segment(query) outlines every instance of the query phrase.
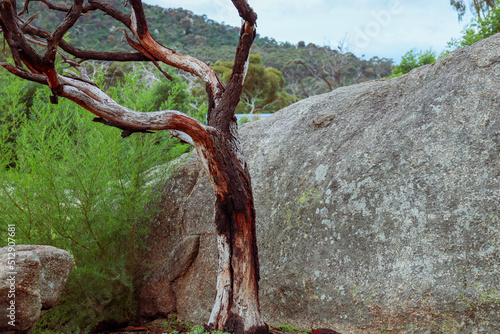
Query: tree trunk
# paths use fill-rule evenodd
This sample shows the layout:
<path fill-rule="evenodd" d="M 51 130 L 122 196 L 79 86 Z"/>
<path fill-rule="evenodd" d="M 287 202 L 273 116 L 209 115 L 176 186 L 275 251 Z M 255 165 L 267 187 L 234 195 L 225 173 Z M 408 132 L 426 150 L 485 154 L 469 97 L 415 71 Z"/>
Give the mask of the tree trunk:
<path fill-rule="evenodd" d="M 208 325 L 211 328 L 233 333 L 268 333 L 268 326 L 262 321 L 258 297 L 259 265 L 255 225 L 255 212 L 249 171 L 242 154 L 237 135 L 233 133 L 229 137 L 219 134 L 211 136 L 213 146 L 209 153 L 204 149 L 198 150 L 211 179 L 214 186 L 216 198 L 215 219 L 217 234 L 218 259 L 217 294 Z"/>
<path fill-rule="evenodd" d="M 268 329 L 266 325 L 261 319 L 260 309 L 258 299 L 258 290 L 259 270 L 255 232 L 252 228 L 254 220 L 253 198 L 247 198 L 248 204 L 242 211 L 228 209 L 234 205 L 230 193 L 228 199 L 217 198 L 216 205 L 216 214 L 218 234 L 217 241 L 219 261 L 217 281 L 217 294 L 214 306 L 209 321 L 209 326 L 226 332 L 237 333 L 267 333 Z M 241 193 L 232 196 L 239 196 L 241 200 L 245 195 Z"/>

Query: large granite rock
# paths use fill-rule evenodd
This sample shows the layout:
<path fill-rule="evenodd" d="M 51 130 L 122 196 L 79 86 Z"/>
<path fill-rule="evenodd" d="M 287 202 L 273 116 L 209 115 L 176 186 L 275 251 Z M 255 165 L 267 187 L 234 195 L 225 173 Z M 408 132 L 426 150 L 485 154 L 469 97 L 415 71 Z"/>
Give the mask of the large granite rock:
<path fill-rule="evenodd" d="M 453 52 L 431 65 L 419 68 L 399 78 L 369 82 L 344 88 L 299 102 L 262 121 L 247 124 L 241 128 L 241 136 L 253 179 L 261 269 L 260 297 L 263 316 L 270 325 L 286 323 L 306 327 L 328 327 L 344 333 L 379 333 L 383 331 L 417 333 L 446 332 L 455 333 L 500 332 L 500 34 L 469 47 Z M 175 312 L 181 317 L 198 322 L 207 320 L 214 300 L 217 259 L 215 242 L 214 201 L 211 187 L 194 155 L 165 188 L 162 204 L 164 210 L 154 223 L 149 241 L 152 248 L 146 259 L 152 261 L 152 275 L 145 282 L 143 293 L 156 300 L 156 309 L 149 307 L 147 315 Z M 150 288 L 160 279 L 162 290 Z M 179 246 L 189 255 L 178 254 Z M 160 304 L 163 297 L 169 306 Z"/>
<path fill-rule="evenodd" d="M 20 245 L 0 248 L 0 306 L 1 312 L 0 333 L 25 333 L 36 324 L 42 309 L 48 309 L 54 306 L 60 297 L 74 263 L 72 256 L 69 252 L 51 246 L 35 245 Z"/>

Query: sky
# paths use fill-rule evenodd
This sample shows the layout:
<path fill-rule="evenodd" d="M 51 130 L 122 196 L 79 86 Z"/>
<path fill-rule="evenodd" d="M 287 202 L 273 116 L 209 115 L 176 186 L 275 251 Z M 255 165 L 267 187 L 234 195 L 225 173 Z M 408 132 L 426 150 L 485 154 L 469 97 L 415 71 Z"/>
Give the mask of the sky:
<path fill-rule="evenodd" d="M 247 0 L 258 15 L 257 31 L 260 35 L 272 38 L 279 42 L 289 42 L 296 45 L 299 41 L 336 47 L 342 40 L 356 56 L 368 59 L 375 56 L 393 59 L 398 64 L 402 56 L 411 49 L 416 48 L 423 50 L 431 49 L 439 53 L 444 50 L 450 39 L 460 37 L 463 29 L 472 16 L 466 16 L 462 22 L 458 22 L 457 12 L 451 7 L 449 0 L 349 0 L 345 1 L 335 0 Z M 182 8 L 190 10 L 199 15 L 206 14 L 209 19 L 234 26 L 240 26 L 241 20 L 231 0 L 143 0 L 146 3 L 167 8 Z"/>

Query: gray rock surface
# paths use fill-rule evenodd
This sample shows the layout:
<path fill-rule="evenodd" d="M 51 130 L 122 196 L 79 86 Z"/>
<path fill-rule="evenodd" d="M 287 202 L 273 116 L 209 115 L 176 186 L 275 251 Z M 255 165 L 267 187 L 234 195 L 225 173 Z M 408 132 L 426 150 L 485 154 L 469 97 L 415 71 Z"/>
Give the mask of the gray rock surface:
<path fill-rule="evenodd" d="M 307 328 L 328 327 L 343 333 L 403 333 L 448 332 L 453 333 L 500 332 L 500 34 L 440 58 L 435 64 L 419 68 L 399 78 L 369 82 L 339 89 L 327 94 L 301 101 L 264 120 L 246 124 L 240 130 L 245 153 L 251 170 L 257 214 L 257 227 L 261 268 L 260 296 L 263 316 L 270 325 L 291 324 Z M 154 223 L 149 242 L 152 248 L 147 260 L 152 260 L 152 273 L 145 286 L 162 277 L 169 280 L 170 310 L 183 318 L 198 322 L 207 321 L 214 300 L 217 262 L 212 189 L 194 154 L 184 167 L 166 186 L 162 202 L 164 211 Z M 187 262 L 165 266 L 167 258 L 194 237 L 198 240 L 196 251 L 186 249 Z M 162 313 L 150 308 L 148 315 Z"/>
<path fill-rule="evenodd" d="M 33 327 L 40 316 L 41 310 L 53 307 L 61 295 L 62 291 L 74 264 L 73 259 L 69 252 L 51 246 L 35 245 L 19 245 L 13 247 L 15 251 L 6 247 L 0 248 L 0 333 L 24 333 Z"/>

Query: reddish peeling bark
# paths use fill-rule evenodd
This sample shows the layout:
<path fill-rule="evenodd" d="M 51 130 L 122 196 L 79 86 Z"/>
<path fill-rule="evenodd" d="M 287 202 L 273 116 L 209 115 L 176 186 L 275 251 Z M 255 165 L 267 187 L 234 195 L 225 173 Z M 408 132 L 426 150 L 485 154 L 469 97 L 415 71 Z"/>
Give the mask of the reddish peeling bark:
<path fill-rule="evenodd" d="M 217 240 L 219 256 L 219 262 L 217 282 L 217 294 L 215 304 L 210 317 L 209 326 L 226 331 L 240 333 L 244 332 L 267 333 L 267 327 L 261 319 L 258 297 L 259 266 L 255 227 L 255 213 L 249 173 L 245 163 L 238 158 L 231 150 L 223 150 L 217 149 L 218 153 L 214 155 L 218 159 L 214 162 L 220 167 L 215 167 L 222 172 L 223 179 L 213 181 L 222 185 L 216 193 L 216 214 L 215 218 L 218 236 Z"/>
<path fill-rule="evenodd" d="M 28 0 L 23 10 L 17 14 L 14 0 L 0 0 L 0 26 L 11 51 L 16 66 L 5 63 L 0 64 L 14 75 L 49 86 L 54 94 L 50 100 L 57 104 L 57 96 L 68 98 L 98 116 L 95 121 L 122 129 L 124 137 L 139 131 L 169 130 L 171 134 L 191 143 L 195 148 L 213 185 L 216 198 L 215 220 L 218 236 L 219 263 L 217 281 L 217 295 L 208 325 L 214 329 L 237 333 L 268 333 L 268 328 L 261 316 L 258 297 L 259 265 L 255 224 L 255 213 L 250 174 L 240 144 L 234 112 L 239 100 L 248 67 L 250 48 L 255 37 L 255 27 L 257 16 L 246 0 L 232 0 L 244 22 L 236 52 L 232 75 L 225 87 L 211 68 L 206 64 L 192 57 L 179 54 L 156 41 L 149 32 L 141 0 L 129 0 L 129 14 L 100 0 L 89 0 L 89 5 L 83 6 L 83 0 L 75 0 L 70 9 L 53 4 L 48 0 L 41 0 L 52 10 L 66 12 L 66 17 L 52 33 L 31 25 L 31 18 L 23 19 L 22 15 L 28 11 Z M 89 59 L 120 61 L 152 61 L 161 71 L 160 62 L 186 71 L 198 76 L 205 82 L 209 101 L 208 124 L 204 125 L 191 117 L 176 111 L 168 110 L 144 113 L 128 109 L 118 104 L 85 77 L 69 77 L 58 74 L 55 64 L 56 54 L 60 54 L 65 60 L 79 70 L 79 62 Z M 82 14 L 95 12 L 105 13 L 124 25 L 130 32 L 126 39 L 136 52 L 120 53 L 81 50 L 62 40 L 65 33 L 75 25 Z M 30 43 L 45 47 L 45 54 L 38 54 Z"/>

